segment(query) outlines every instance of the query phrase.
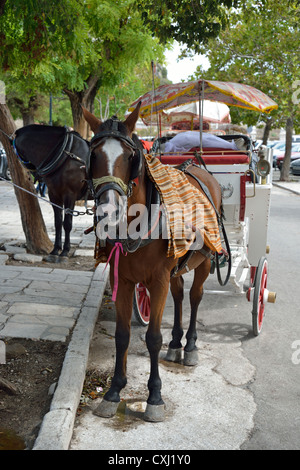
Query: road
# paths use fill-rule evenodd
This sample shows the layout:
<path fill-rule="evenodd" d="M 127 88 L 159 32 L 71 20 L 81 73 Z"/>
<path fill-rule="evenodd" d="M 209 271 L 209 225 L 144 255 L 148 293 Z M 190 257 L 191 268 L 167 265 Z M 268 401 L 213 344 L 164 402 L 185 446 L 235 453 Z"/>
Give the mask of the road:
<path fill-rule="evenodd" d="M 267 314 L 261 335 L 257 339 L 242 342 L 243 348 L 246 356 L 256 368 L 256 374 L 255 379 L 249 387 L 253 394 L 257 407 L 255 418 L 255 425 L 251 438 L 243 445 L 242 449 L 263 449 L 300 450 L 300 354 L 296 354 L 300 347 L 300 305 L 299 300 L 300 278 L 300 254 L 297 244 L 300 231 L 300 197 L 278 188 L 273 187 L 272 196 L 270 224 L 268 233 L 271 250 L 268 256 L 269 266 L 269 288 L 277 292 L 277 302 L 273 305 L 268 305 Z"/>
<path fill-rule="evenodd" d="M 223 295 L 206 293 L 199 309 L 198 328 L 199 366 L 188 369 L 180 365 L 170 365 L 162 360 L 160 366 L 163 383 L 163 396 L 167 406 L 167 418 L 164 423 L 144 423 L 141 412 L 147 392 L 146 385 L 149 369 L 149 359 L 146 354 L 143 339 L 146 329 L 133 324 L 131 343 L 128 359 L 128 384 L 124 392 L 124 406 L 115 418 L 108 420 L 95 417 L 90 409 L 76 421 L 70 450 L 90 450 L 187 449 L 195 450 L 208 449 L 240 449 L 247 450 L 300 449 L 300 400 L 300 330 L 298 293 L 299 289 L 300 255 L 296 242 L 299 238 L 300 218 L 300 197 L 287 191 L 273 187 L 268 242 L 271 248 L 268 258 L 269 266 L 268 288 L 277 292 L 276 304 L 268 304 L 263 329 L 259 337 L 254 337 L 252 333 L 251 306 L 244 295 Z M 89 364 L 91 368 L 107 370 L 113 366 L 114 344 L 114 314 L 107 312 L 97 326 L 91 346 Z M 164 315 L 162 329 L 165 349 L 172 327 L 172 302 L 169 295 Z M 192 278 L 189 273 L 185 286 L 186 292 L 184 307 L 186 328 L 188 317 L 188 288 Z M 213 277 L 206 283 L 206 291 L 220 288 Z"/>

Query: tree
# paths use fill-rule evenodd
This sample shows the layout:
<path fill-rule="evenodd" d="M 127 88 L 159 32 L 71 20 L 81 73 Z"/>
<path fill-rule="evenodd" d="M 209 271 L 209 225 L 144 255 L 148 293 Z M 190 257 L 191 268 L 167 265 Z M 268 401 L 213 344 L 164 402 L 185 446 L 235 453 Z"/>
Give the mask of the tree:
<path fill-rule="evenodd" d="M 48 236 L 37 199 L 31 195 L 15 187 L 15 193 L 19 204 L 21 216 L 21 221 L 27 244 L 27 249 L 33 253 L 41 253 L 45 254 L 52 250 L 52 243 Z M 6 135 L 0 132 L 0 138 L 5 148 L 13 182 L 31 193 L 35 193 L 35 191 L 31 176 L 27 170 L 25 170 L 19 162 Z M 6 104 L 0 104 L 0 127 L 8 136 L 13 135 L 16 129 L 15 124 L 8 108 Z"/>
<path fill-rule="evenodd" d="M 294 103 L 292 86 L 299 78 L 300 49 L 294 45 L 300 42 L 299 20 L 300 12 L 298 1 L 290 0 L 266 0 L 262 2 L 246 2 L 243 10 L 231 13 L 230 26 L 217 39 L 209 41 L 206 48 L 200 51 L 207 53 L 211 66 L 205 75 L 216 79 L 237 81 L 251 85 L 260 89 L 275 100 L 279 106 L 278 111 L 272 113 L 272 122 L 265 120 L 269 124 L 276 126 L 285 122 L 286 126 L 286 153 L 281 173 L 281 179 L 286 181 L 289 177 L 289 172 L 293 124 L 299 120 L 299 106 Z M 241 111 L 236 112 L 241 116 Z"/>
<path fill-rule="evenodd" d="M 141 0 L 137 3 L 142 10 L 142 16 L 146 25 L 149 25 L 154 34 L 162 43 L 167 44 L 171 38 L 181 43 L 185 44 L 187 48 L 197 53 L 199 52 L 203 44 L 212 38 L 217 37 L 220 33 L 228 24 L 230 7 L 237 7 L 241 2 L 237 0 L 225 0 L 221 1 L 213 0 L 204 0 L 200 2 L 195 0 Z"/>

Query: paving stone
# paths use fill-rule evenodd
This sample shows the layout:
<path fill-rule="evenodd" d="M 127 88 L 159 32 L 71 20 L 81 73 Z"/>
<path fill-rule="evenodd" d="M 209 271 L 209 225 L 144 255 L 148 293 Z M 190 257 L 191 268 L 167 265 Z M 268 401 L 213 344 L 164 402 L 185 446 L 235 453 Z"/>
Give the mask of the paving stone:
<path fill-rule="evenodd" d="M 30 286 L 30 288 L 35 290 L 44 291 L 50 290 L 54 292 L 58 291 L 63 292 L 66 294 L 75 293 L 81 294 L 85 294 L 86 293 L 88 289 L 88 285 L 82 285 L 79 280 L 77 284 L 73 284 L 75 283 L 70 284 L 66 287 L 65 283 L 50 282 L 42 281 L 33 281 Z"/>
<path fill-rule="evenodd" d="M 9 306 L 8 302 L 6 302 L 0 301 L 0 312 L 5 312 L 7 309 L 8 304 Z"/>
<path fill-rule="evenodd" d="M 56 299 L 56 303 L 60 304 L 60 300 L 65 300 L 69 295 L 68 291 L 50 290 L 44 291 L 33 289 L 30 287 L 25 289 L 24 290 L 24 294 L 29 295 L 37 296 L 42 298 L 45 297 Z M 77 294 L 73 293 L 72 294 L 71 298 L 68 298 L 68 300 L 72 305 L 77 304 L 78 304 L 83 300 L 84 296 L 84 294 L 77 293 Z M 0 289 L 0 293 L 1 295 L 1 291 Z"/>
<path fill-rule="evenodd" d="M 27 324 L 8 322 L 5 326 L 0 332 L 0 337 L 8 337 L 23 338 L 40 339 L 42 335 L 46 328 L 45 325 Z"/>
<path fill-rule="evenodd" d="M 11 245 L 7 243 L 5 243 L 4 246 L 6 252 L 9 253 L 13 254 L 22 253 L 26 253 L 26 249 L 18 246 Z"/>
<path fill-rule="evenodd" d="M 93 258 L 94 256 L 94 249 L 77 249 L 74 254 L 75 257 L 83 256 L 84 257 L 89 257 Z"/>
<path fill-rule="evenodd" d="M 0 265 L 5 265 L 9 258 L 9 256 L 4 254 L 5 255 L 1 254 L 0 255 Z"/>
<path fill-rule="evenodd" d="M 25 253 L 17 253 L 19 254 L 14 254 L 13 258 L 18 261 L 21 261 L 29 263 L 38 263 L 42 261 L 43 260 L 43 256 L 41 256 Z"/>
<path fill-rule="evenodd" d="M 41 337 L 41 339 L 46 340 L 56 341 L 60 341 L 65 342 L 67 337 L 68 336 L 70 331 L 69 328 L 57 327 L 53 327 L 46 330 Z"/>
<path fill-rule="evenodd" d="M 17 278 L 1 280 L 1 287 L 18 287 L 20 291 L 21 290 L 22 290 L 29 285 L 31 281 L 30 280 L 20 279 L 17 276 Z"/>
<path fill-rule="evenodd" d="M 6 285 L 6 286 L 2 284 L 0 287 L 0 295 L 3 294 L 11 294 L 18 293 L 20 291 L 20 287 L 16 286 L 12 286 Z"/>
<path fill-rule="evenodd" d="M 70 296 L 63 298 L 64 297 L 59 298 L 53 297 L 40 297 L 38 293 L 34 295 L 26 295 L 23 293 L 18 293 L 14 294 L 8 294 L 0 296 L 0 300 L 12 303 L 16 302 L 21 303 L 27 303 L 40 304 L 40 303 L 48 305 L 56 305 L 66 307 L 70 307 L 74 306 L 74 299 Z M 77 303 L 77 304 L 80 309 L 80 303 Z"/>
<path fill-rule="evenodd" d="M 7 321 L 15 323 L 38 324 L 48 325 L 50 327 L 61 327 L 72 328 L 75 322 L 75 318 L 64 317 L 60 317 L 47 315 L 43 316 L 37 315 L 15 314 Z"/>
<path fill-rule="evenodd" d="M 62 317 L 60 316 L 68 317 L 72 318 L 77 316 L 79 312 L 79 307 L 69 307 L 57 305 L 49 305 L 38 303 L 16 302 L 9 309 L 7 313 L 12 314 L 36 315 L 40 316 L 44 315 L 51 316 L 55 316 Z"/>

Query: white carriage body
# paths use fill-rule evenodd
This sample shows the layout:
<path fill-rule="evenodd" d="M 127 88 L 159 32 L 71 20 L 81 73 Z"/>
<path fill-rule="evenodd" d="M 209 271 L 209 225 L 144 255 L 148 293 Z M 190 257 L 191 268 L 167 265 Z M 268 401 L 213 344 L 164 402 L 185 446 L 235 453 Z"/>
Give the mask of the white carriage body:
<path fill-rule="evenodd" d="M 272 178 L 272 170 L 264 181 L 259 175 L 255 184 L 250 181 L 245 181 L 245 176 L 249 171 L 249 164 L 245 163 L 218 165 L 209 165 L 209 161 L 206 160 L 207 168 L 212 172 L 222 188 L 224 213 L 225 213 L 225 221 L 224 223 L 230 245 L 232 258 L 231 283 L 241 293 L 245 291 L 245 282 L 249 273 L 249 268 L 258 266 L 259 261 L 268 251 L 268 228 L 271 198 Z M 272 168 L 272 149 L 267 149 L 266 154 L 266 158 Z"/>
<path fill-rule="evenodd" d="M 254 164 L 254 171 L 249 171 L 249 166 L 252 156 L 251 150 L 237 152 L 220 149 L 213 150 L 204 148 L 202 156 L 208 169 L 215 177 L 221 186 L 225 219 L 224 223 L 231 251 L 232 261 L 232 266 L 230 280 L 236 291 L 243 293 L 247 287 L 245 283 L 251 267 L 257 267 L 260 259 L 267 253 L 268 241 L 267 242 L 272 182 L 272 149 L 266 148 L 265 158 L 269 163 L 271 170 L 270 174 L 264 180 L 258 175 Z M 183 155 L 171 155 L 163 154 L 159 157 L 164 164 L 179 164 L 191 157 L 196 161 L 193 153 L 187 153 Z"/>

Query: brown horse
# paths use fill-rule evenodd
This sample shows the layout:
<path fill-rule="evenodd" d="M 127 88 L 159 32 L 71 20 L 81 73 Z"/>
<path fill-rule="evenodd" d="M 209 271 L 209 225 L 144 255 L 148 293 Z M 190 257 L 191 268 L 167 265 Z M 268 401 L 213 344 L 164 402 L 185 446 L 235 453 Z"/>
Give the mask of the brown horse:
<path fill-rule="evenodd" d="M 167 359 L 177 361 L 181 359 L 181 340 L 183 335 L 182 322 L 183 281 L 181 269 L 170 281 L 170 275 L 179 260 L 167 256 L 168 239 L 156 238 L 148 244 L 142 245 L 137 242 L 135 249 L 126 249 L 133 246 L 127 240 L 119 239 L 119 243 L 106 243 L 105 251 L 110 260 L 110 282 L 114 291 L 118 280 L 118 288 L 115 302 L 117 315 L 115 340 L 116 344 L 116 360 L 114 374 L 110 388 L 95 413 L 103 417 L 110 417 L 115 414 L 120 400 L 120 391 L 127 384 L 126 371 L 127 352 L 129 344 L 134 291 L 136 283 L 143 283 L 150 292 L 151 306 L 150 322 L 146 334 L 146 342 L 150 355 L 151 370 L 148 384 L 149 394 L 144 419 L 148 421 L 162 421 L 164 417 L 164 403 L 161 396 L 161 380 L 159 374 L 159 355 L 162 344 L 161 321 L 170 284 L 175 306 L 174 324 Z M 125 121 L 121 122 L 113 118 L 103 123 L 85 109 L 84 115 L 95 135 L 91 142 L 92 151 L 90 169 L 95 191 L 95 198 L 98 210 L 106 208 L 106 223 L 111 220 L 111 224 L 117 226 L 121 223 L 124 206 L 129 211 L 133 204 L 146 204 L 149 177 L 146 172 L 142 148 L 132 134 L 139 115 L 140 104 Z M 203 284 L 210 272 L 211 264 L 210 258 L 199 252 L 193 252 L 188 269 L 194 269 L 194 278 L 190 293 L 191 314 L 189 327 L 186 336 L 186 344 L 184 350 L 184 364 L 195 365 L 197 361 L 196 332 L 196 319 L 198 307 L 203 295 Z M 221 209 L 221 192 L 218 182 L 206 171 L 194 166 L 189 170 L 207 186 L 217 210 Z M 195 186 L 200 187 L 193 177 L 188 176 L 189 181 Z M 114 267 L 116 261 L 119 262 L 117 279 Z M 99 216 L 101 226 L 104 209 Z M 132 218 L 128 217 L 128 223 Z"/>

